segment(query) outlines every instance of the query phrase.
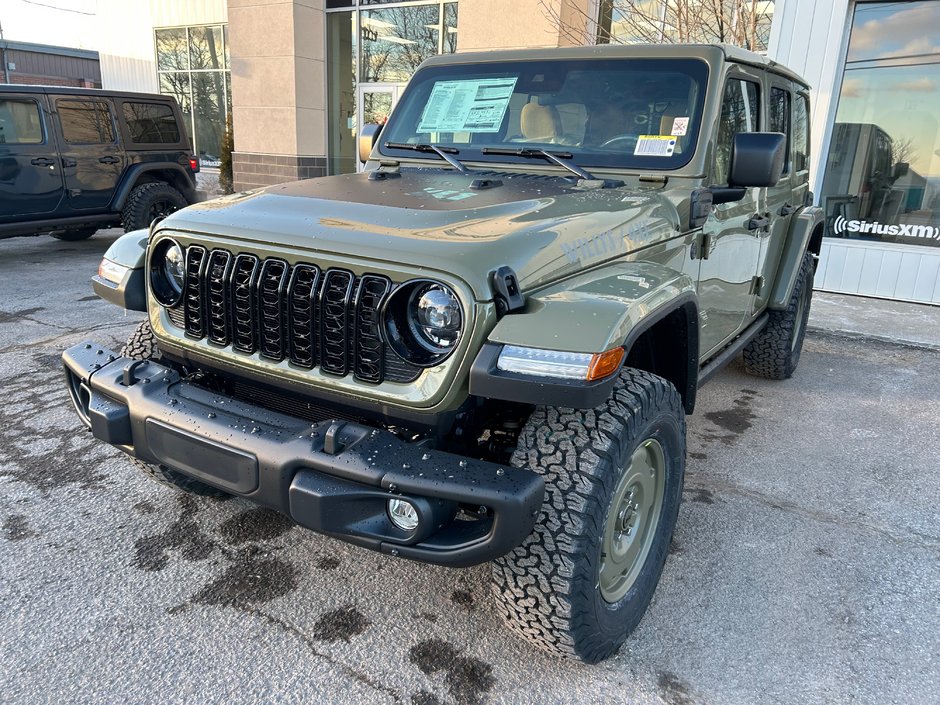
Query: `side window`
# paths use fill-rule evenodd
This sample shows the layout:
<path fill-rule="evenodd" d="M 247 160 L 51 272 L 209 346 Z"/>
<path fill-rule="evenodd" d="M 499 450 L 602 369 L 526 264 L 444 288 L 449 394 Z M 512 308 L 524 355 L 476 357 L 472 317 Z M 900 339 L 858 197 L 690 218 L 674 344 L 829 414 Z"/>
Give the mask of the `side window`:
<path fill-rule="evenodd" d="M 107 102 L 95 100 L 83 100 L 61 99 L 56 101 L 56 108 L 59 115 L 63 137 L 68 144 L 106 144 L 114 142 L 114 129 L 110 106 Z"/>
<path fill-rule="evenodd" d="M 772 86 L 770 93 L 770 131 L 783 133 L 787 138 L 785 162 L 783 173 L 790 173 L 790 151 L 791 141 L 790 118 L 790 93 L 786 90 Z"/>
<path fill-rule="evenodd" d="M 44 142 L 41 118 L 38 104 L 31 100 L 17 100 L 1 99 L 0 104 L 0 144 L 40 144 Z"/>
<path fill-rule="evenodd" d="M 808 98 L 803 95 L 797 95 L 794 104 L 792 138 L 794 146 L 794 171 L 800 171 L 808 168 L 809 148 L 809 117 Z"/>
<path fill-rule="evenodd" d="M 181 138 L 178 124 L 172 108 L 167 104 L 124 102 L 122 111 L 132 142 L 142 144 L 176 144 L 180 142 Z"/>
<path fill-rule="evenodd" d="M 758 84 L 740 79 L 730 79 L 726 85 L 721 112 L 716 147 L 715 170 L 715 184 L 727 184 L 729 175 L 734 136 L 738 133 L 756 131 L 760 130 L 759 119 L 760 109 Z"/>

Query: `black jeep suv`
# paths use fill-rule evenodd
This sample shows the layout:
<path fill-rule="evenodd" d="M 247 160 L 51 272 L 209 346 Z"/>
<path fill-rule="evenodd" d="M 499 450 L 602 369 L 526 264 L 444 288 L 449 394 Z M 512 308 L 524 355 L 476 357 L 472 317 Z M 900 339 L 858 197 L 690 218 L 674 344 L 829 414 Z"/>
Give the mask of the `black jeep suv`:
<path fill-rule="evenodd" d="M 174 98 L 159 95 L 37 86 L 0 85 L 0 238 L 47 233 L 64 240 L 87 239 L 99 229 L 120 224 L 128 231 L 148 227 L 155 218 L 198 201 L 195 176 L 200 167 L 193 153 L 180 108 Z"/>

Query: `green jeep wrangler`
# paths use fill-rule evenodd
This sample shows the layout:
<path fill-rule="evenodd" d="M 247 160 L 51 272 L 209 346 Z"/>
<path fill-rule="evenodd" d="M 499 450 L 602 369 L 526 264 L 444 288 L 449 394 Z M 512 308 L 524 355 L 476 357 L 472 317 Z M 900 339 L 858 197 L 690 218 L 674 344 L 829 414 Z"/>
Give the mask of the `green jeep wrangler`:
<path fill-rule="evenodd" d="M 228 492 L 281 511 L 306 528 L 392 556 L 456 567 L 491 562 L 495 597 L 512 628 L 542 648 L 593 663 L 612 655 L 641 620 L 662 572 L 682 495 L 687 423 L 699 386 L 741 351 L 747 371 L 776 380 L 790 378 L 800 357 L 823 221 L 808 189 L 808 87 L 797 75 L 763 57 L 727 46 L 612 46 L 439 56 L 419 68 L 386 125 L 363 128 L 360 138 L 365 171 L 274 186 L 194 205 L 114 243 L 93 282 L 99 296 L 149 316 L 119 354 L 88 341 L 64 352 L 68 386 L 78 414 L 96 437 L 119 448 L 150 476 L 188 492 Z"/>

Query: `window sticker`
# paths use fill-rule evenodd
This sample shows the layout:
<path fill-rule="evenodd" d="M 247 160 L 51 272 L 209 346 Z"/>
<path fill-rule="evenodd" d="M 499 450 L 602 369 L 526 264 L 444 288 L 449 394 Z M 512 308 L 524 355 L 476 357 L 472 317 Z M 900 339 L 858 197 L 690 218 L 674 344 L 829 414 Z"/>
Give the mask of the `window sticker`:
<path fill-rule="evenodd" d="M 671 133 L 674 136 L 683 136 L 687 134 L 690 117 L 675 117 L 673 123 Z"/>
<path fill-rule="evenodd" d="M 644 135 L 640 135 L 638 139 L 634 152 L 634 156 L 650 156 L 671 157 L 674 152 L 677 140 L 676 136 Z"/>
<path fill-rule="evenodd" d="M 517 81 L 517 77 L 439 81 L 435 83 L 423 112 L 417 129 L 417 133 L 442 132 L 456 132 L 487 133 L 498 132 Z"/>

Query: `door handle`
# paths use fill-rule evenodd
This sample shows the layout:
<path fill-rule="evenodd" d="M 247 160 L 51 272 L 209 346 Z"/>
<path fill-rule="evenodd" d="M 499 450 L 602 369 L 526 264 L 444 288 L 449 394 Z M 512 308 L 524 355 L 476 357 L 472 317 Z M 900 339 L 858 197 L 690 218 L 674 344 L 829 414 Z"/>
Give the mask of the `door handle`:
<path fill-rule="evenodd" d="M 55 163 L 53 159 L 48 158 L 44 157 L 41 157 L 30 160 L 32 165 L 45 167 L 54 166 Z"/>
<path fill-rule="evenodd" d="M 99 162 L 105 164 L 114 164 L 119 163 L 120 159 L 114 156 L 105 156 L 98 159 Z"/>
<path fill-rule="evenodd" d="M 778 214 L 783 217 L 789 216 L 797 210 L 796 206 L 792 206 L 787 202 L 779 209 Z"/>
<path fill-rule="evenodd" d="M 766 216 L 755 215 L 748 220 L 746 226 L 748 230 L 762 230 L 769 227 L 770 223 L 770 218 Z"/>
<path fill-rule="evenodd" d="M 77 167 L 77 162 L 75 159 L 63 157 L 62 160 L 62 164 L 64 168 Z"/>

